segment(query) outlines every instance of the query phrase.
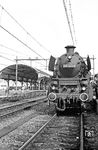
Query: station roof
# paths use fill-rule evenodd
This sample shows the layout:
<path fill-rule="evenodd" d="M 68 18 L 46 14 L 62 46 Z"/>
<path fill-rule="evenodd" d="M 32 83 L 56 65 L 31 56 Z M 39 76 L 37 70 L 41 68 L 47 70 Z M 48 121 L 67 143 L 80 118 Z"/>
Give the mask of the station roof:
<path fill-rule="evenodd" d="M 17 80 L 21 82 L 22 81 L 26 82 L 26 81 L 30 82 L 31 80 L 36 81 L 38 79 L 38 75 L 37 71 L 33 68 L 29 66 L 21 64 L 18 64 L 18 73 Z M 16 64 L 12 65 L 11 65 L 5 68 L 0 71 L 0 78 L 6 80 L 11 80 L 15 81 L 16 79 Z"/>
<path fill-rule="evenodd" d="M 34 69 L 38 72 L 37 73 L 42 75 L 42 77 L 48 77 L 53 76 L 51 74 L 41 70 L 37 68 Z"/>

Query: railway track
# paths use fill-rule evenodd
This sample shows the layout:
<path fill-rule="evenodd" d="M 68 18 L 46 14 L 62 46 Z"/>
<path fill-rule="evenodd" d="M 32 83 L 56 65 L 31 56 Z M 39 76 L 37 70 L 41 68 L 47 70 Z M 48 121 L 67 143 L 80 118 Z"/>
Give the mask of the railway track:
<path fill-rule="evenodd" d="M 22 143 L 16 146 L 13 144 L 9 145 L 6 149 L 3 150 L 12 150 L 10 149 L 17 150 L 47 150 L 45 149 L 54 150 L 97 150 L 98 148 L 98 116 L 93 113 L 82 113 L 81 115 L 73 116 L 59 116 L 53 115 L 53 117 L 45 115 L 46 116 L 45 118 L 47 119 L 44 119 L 44 115 L 40 115 L 39 118 L 41 117 L 42 118 L 41 120 L 39 119 L 36 120 L 37 117 L 38 119 L 38 113 L 33 113 L 29 115 L 0 130 L 0 138 L 5 139 L 2 137 L 8 135 L 9 133 L 11 138 L 13 134 L 14 133 L 15 134 L 13 131 L 20 126 L 21 129 L 25 127 L 24 126 L 25 122 L 27 122 L 31 119 L 30 128 L 28 122 L 28 128 L 26 133 L 20 136 L 16 134 L 16 140 L 17 138 L 17 136 L 19 136 L 18 141 L 18 142 Z M 21 132 L 23 131 L 19 131 L 17 132 Z M 34 119 L 35 120 L 35 124 L 34 122 Z M 35 127 L 34 128 L 34 123 L 35 125 Z M 21 126 L 22 124 L 23 126 L 23 127 Z M 23 139 L 23 140 L 21 139 L 22 137 Z"/>
<path fill-rule="evenodd" d="M 98 132 L 97 132 L 95 137 L 94 135 L 95 129 L 92 128 L 92 124 L 90 123 L 94 120 L 92 119 L 96 120 L 93 122 L 97 125 L 96 127 L 98 131 L 98 124 L 97 120 L 98 120 L 95 116 L 96 119 L 94 119 L 95 114 L 88 114 L 84 113 L 78 116 L 62 116 L 58 117 L 55 115 L 40 128 L 36 133 L 31 136 L 29 140 L 24 143 L 19 149 L 20 150 L 47 150 L 45 149 L 54 150 L 93 150 L 98 150 Z M 86 127 L 88 126 L 89 128 Z M 89 120 L 91 119 L 91 121 Z M 91 115 L 91 118 L 90 117 Z"/>
<path fill-rule="evenodd" d="M 79 146 L 79 122 L 80 117 L 78 116 L 63 116 L 57 117 L 55 114 L 51 119 L 44 124 L 36 133 L 31 136 L 29 140 L 24 143 L 19 149 L 20 150 L 32 150 L 30 149 L 37 150 L 43 150 L 50 149 L 48 150 L 60 149 L 64 150 L 69 149 L 69 150 L 73 149 L 76 150 Z"/>
<path fill-rule="evenodd" d="M 35 133 L 33 130 L 31 134 L 27 133 L 27 137 L 24 136 L 24 142 L 19 146 L 18 144 L 18 148 L 14 147 L 15 148 L 9 148 L 9 150 L 11 149 L 16 150 L 46 150 L 47 149 L 52 150 L 76 150 L 98 150 L 98 115 L 97 115 L 94 113 L 85 113 L 84 111 L 84 113 L 73 116 L 69 115 L 70 116 L 59 116 L 59 117 L 55 115 L 50 119 L 50 116 L 48 122 L 47 120 L 39 126 L 38 131 L 37 129 Z M 10 133 L 19 127 L 27 122 L 31 119 L 36 118 L 38 114 L 33 114 L 33 113 L 23 118 L 0 130 L 0 138 Z M 42 102 L 47 100 L 46 99 L 42 100 L 36 100 L 34 99 L 31 106 L 35 105 L 39 103 L 44 103 Z M 28 105 L 27 106 L 23 108 L 23 109 L 30 106 Z M 29 102 L 31 103 L 31 99 L 30 101 L 28 99 L 28 103 Z M 19 110 L 18 108 L 17 111 Z"/>
<path fill-rule="evenodd" d="M 34 142 L 32 141 L 35 140 L 35 138 L 36 138 L 38 134 L 40 134 L 41 131 L 44 130 L 45 127 L 52 121 L 53 121 L 53 120 L 56 116 L 56 115 L 55 113 L 53 117 L 51 117 L 51 119 L 44 124 L 32 137 L 31 135 L 31 138 L 22 145 L 19 149 L 19 150 L 23 150 L 27 147 L 30 142 Z"/>
<path fill-rule="evenodd" d="M 7 126 L 6 126 L 0 130 L 0 150 L 18 150 L 21 145 L 25 142 L 26 142 L 27 139 L 31 137 L 31 135 L 35 133 L 44 123 L 51 118 L 51 113 L 50 115 L 46 114 L 43 114 L 39 112 L 34 111 L 29 115 L 25 116 L 22 118 L 16 121 L 11 124 L 10 124 Z"/>
<path fill-rule="evenodd" d="M 41 103 L 45 101 L 47 101 L 46 96 L 42 96 L 40 97 L 39 97 L 31 99 L 26 100 L 22 102 L 18 102 L 13 104 L 9 106 L 4 106 L 0 107 L 0 118 L 11 114 L 16 112 L 27 108 L 35 105 Z"/>

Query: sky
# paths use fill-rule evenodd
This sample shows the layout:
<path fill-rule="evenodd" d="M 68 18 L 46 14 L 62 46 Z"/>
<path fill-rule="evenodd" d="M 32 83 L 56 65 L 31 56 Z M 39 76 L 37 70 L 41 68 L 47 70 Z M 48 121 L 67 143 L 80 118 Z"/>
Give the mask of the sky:
<path fill-rule="evenodd" d="M 19 59 L 26 59 L 30 58 L 35 59 L 35 58 L 42 59 L 49 59 L 51 55 L 58 57 L 66 52 L 64 47 L 67 45 L 73 45 L 72 41 L 67 20 L 66 14 L 64 9 L 63 0 L 0 0 L 0 4 L 5 8 L 3 10 L 0 6 L 0 25 L 15 36 L 13 38 L 10 34 L 0 27 L 0 70 L 7 66 L 15 63 L 16 56 Z M 76 47 L 75 51 L 76 51 L 83 57 L 87 57 L 88 54 L 91 58 L 95 56 L 95 73 L 98 72 L 97 66 L 98 62 L 97 42 L 98 43 L 97 39 L 98 33 L 98 0 L 65 0 L 66 5 L 70 23 L 72 27 L 72 32 L 74 36 L 74 43 Z M 32 67 L 40 68 L 41 70 L 45 70 L 47 64 L 45 60 L 41 60 L 39 61 L 32 61 L 32 63 L 29 61 L 20 61 L 17 63 L 24 63 L 22 64 L 32 65 Z M 16 20 L 22 27 L 19 26 L 15 21 Z M 19 42 L 20 39 L 23 43 Z M 12 17 L 15 19 L 13 21 Z M 15 38 L 17 36 L 18 40 Z M 74 24 L 74 31 L 73 29 Z M 71 14 L 72 11 L 72 16 Z"/>

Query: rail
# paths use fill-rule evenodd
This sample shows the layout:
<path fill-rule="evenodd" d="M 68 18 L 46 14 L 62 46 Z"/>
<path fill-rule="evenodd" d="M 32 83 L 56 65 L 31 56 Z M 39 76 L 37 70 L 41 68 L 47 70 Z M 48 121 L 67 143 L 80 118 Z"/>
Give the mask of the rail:
<path fill-rule="evenodd" d="M 83 136 L 84 136 L 83 132 L 84 134 L 83 129 L 83 114 L 81 114 L 81 118 L 80 122 L 81 126 L 80 129 L 80 150 L 84 150 L 84 141 L 82 140 L 84 140 Z"/>
<path fill-rule="evenodd" d="M 32 137 L 31 135 L 31 138 L 22 145 L 19 149 L 20 150 L 24 150 L 28 145 L 28 144 L 36 138 L 39 133 L 40 135 L 40 133 L 52 120 L 56 117 L 56 113 L 52 118 L 43 125 Z"/>
<path fill-rule="evenodd" d="M 20 103 L 18 100 L 18 103 L 16 103 L 6 106 L 0 107 L 0 117 L 4 117 L 5 116 L 16 112 L 24 109 L 29 107 L 45 102 L 43 101 L 47 101 L 46 96 L 42 96 L 40 97 L 36 97 L 36 98 L 24 101 L 20 101 Z"/>

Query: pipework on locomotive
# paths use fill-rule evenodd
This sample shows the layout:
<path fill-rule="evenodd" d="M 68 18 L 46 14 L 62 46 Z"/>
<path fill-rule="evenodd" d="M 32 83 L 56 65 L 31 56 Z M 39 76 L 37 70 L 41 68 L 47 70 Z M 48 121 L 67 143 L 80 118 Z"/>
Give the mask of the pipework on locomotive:
<path fill-rule="evenodd" d="M 73 52 L 76 47 L 72 45 L 70 47 L 70 45 L 65 47 L 66 49 L 66 54 L 63 55 L 59 57 L 56 64 L 55 63 L 55 58 L 52 56 L 51 56 L 49 64 L 49 70 L 52 71 L 53 71 L 53 75 L 51 79 L 50 85 L 48 91 L 48 98 L 50 102 L 54 102 L 56 106 L 56 111 L 57 113 L 61 112 L 65 112 L 66 110 L 73 109 L 81 111 L 82 110 L 86 110 L 95 109 L 96 105 L 96 98 L 93 93 L 93 88 L 90 82 L 91 78 L 91 72 L 90 74 L 91 66 L 90 59 L 88 55 L 86 61 L 84 61 L 82 57 L 77 52 Z"/>

